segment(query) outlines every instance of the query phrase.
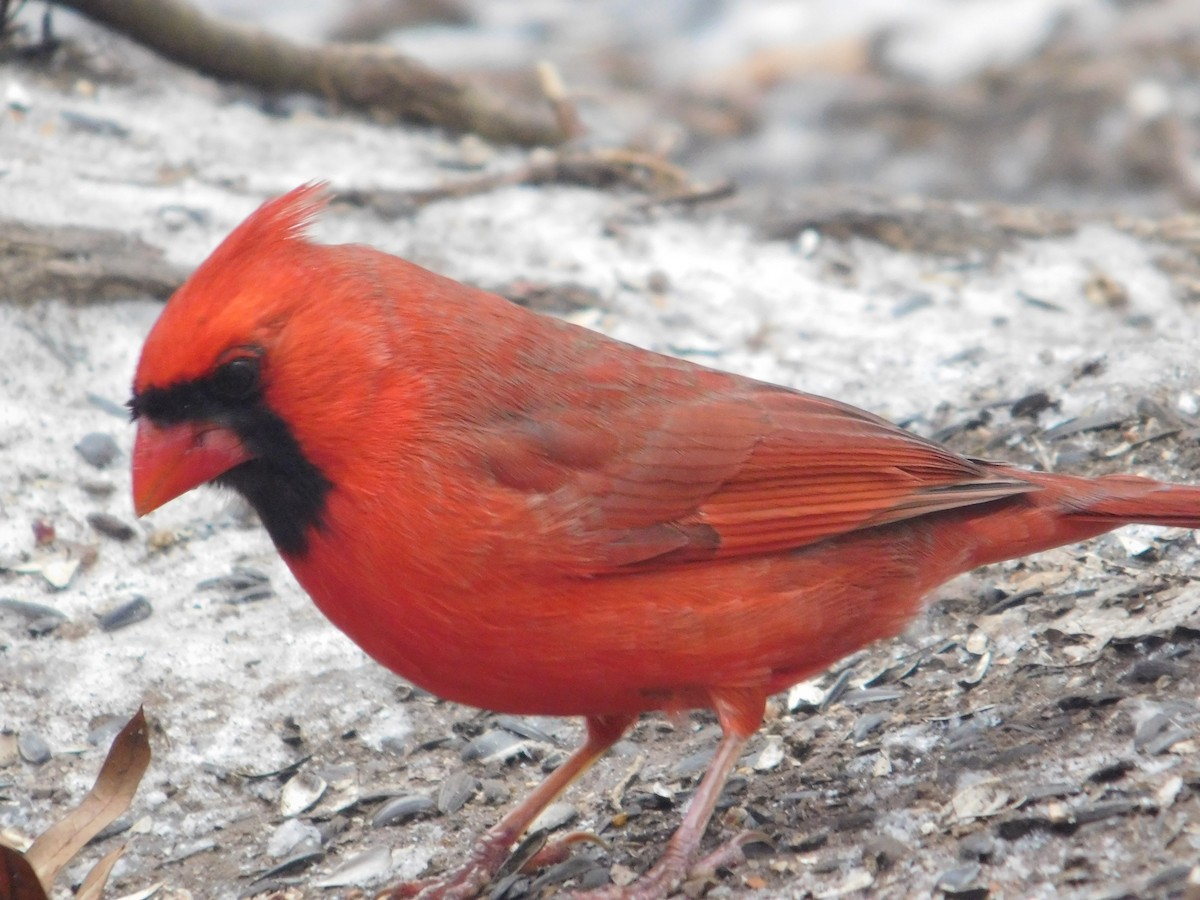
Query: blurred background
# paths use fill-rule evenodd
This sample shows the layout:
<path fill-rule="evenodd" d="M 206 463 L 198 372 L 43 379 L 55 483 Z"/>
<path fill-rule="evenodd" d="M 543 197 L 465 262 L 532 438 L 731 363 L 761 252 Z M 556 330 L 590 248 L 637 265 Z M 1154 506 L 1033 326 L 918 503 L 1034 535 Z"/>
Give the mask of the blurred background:
<path fill-rule="evenodd" d="M 215 13 L 309 42 L 331 39 L 381 42 L 448 72 L 477 77 L 533 104 L 538 99 L 532 64 L 545 59 L 558 66 L 589 130 L 584 142 L 662 150 L 701 178 L 733 177 L 750 209 L 763 210 L 804 188 L 848 185 L 941 198 L 1046 205 L 1076 211 L 1117 211 L 1157 216 L 1194 208 L 1200 198 L 1200 12 L 1195 0 L 661 0 L 324 0 L 297 5 L 286 0 L 220 0 L 207 5 Z"/>

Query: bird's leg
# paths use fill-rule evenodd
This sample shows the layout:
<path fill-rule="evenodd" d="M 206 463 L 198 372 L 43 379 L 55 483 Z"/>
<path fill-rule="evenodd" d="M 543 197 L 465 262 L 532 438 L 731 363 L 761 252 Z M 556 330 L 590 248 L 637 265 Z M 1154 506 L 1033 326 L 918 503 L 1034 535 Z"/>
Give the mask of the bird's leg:
<path fill-rule="evenodd" d="M 686 878 L 697 858 L 700 843 L 728 777 L 750 737 L 761 722 L 766 697 L 756 691 L 714 692 L 713 699 L 724 733 L 715 753 L 686 811 L 683 819 L 657 863 L 639 879 L 625 888 L 612 887 L 575 895 L 576 900 L 661 900 L 671 895 Z"/>
<path fill-rule="evenodd" d="M 511 847 L 540 813 L 568 786 L 596 762 L 625 733 L 635 716 L 593 716 L 586 720 L 587 738 L 584 744 L 479 840 L 466 863 L 459 868 L 438 878 L 398 885 L 376 895 L 376 900 L 400 900 L 417 897 L 423 900 L 463 900 L 477 896 L 490 882 L 509 855 Z"/>
<path fill-rule="evenodd" d="M 748 740 L 748 736 L 726 732 L 698 788 L 693 796 L 681 823 L 670 840 L 664 853 L 653 867 L 634 883 L 611 894 L 600 892 L 600 897 L 618 897 L 622 900 L 657 900 L 668 897 L 685 879 L 697 855 L 699 845 L 728 776 Z"/>

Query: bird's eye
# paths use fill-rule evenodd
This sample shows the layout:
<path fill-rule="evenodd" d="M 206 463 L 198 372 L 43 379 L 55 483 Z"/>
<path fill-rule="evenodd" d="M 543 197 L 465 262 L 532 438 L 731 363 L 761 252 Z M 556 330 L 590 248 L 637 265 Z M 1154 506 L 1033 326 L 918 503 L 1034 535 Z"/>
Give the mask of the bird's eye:
<path fill-rule="evenodd" d="M 223 399 L 233 401 L 243 401 L 256 394 L 259 388 L 260 371 L 259 362 L 255 357 L 238 357 L 218 367 L 213 374 L 212 383 L 215 390 Z"/>

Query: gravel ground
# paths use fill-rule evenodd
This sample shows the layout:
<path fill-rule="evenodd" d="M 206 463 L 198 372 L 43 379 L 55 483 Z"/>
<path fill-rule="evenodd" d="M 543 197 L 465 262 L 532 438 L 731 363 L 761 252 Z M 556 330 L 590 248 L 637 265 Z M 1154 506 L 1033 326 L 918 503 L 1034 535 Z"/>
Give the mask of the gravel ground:
<path fill-rule="evenodd" d="M 766 18 L 717 5 L 726 17 L 687 28 L 689 4 L 674 4 L 652 65 L 621 81 L 614 62 L 635 57 L 613 2 L 590 35 L 562 3 L 481 5 L 457 46 L 447 25 L 418 31 L 432 62 L 461 66 L 464 45 L 500 65 L 557 47 L 562 70 L 588 89 L 596 136 L 646 137 L 645 120 L 693 123 L 678 152 L 705 179 L 736 174 L 747 190 L 726 206 L 646 207 L 640 194 L 563 185 L 509 188 L 428 205 L 397 218 L 339 202 L 315 228 L 322 241 L 362 241 L 644 346 L 856 403 L 971 453 L 1074 472 L 1124 471 L 1195 481 L 1199 320 L 1191 191 L 1195 97 L 1184 74 L 1166 75 L 1149 46 L 1191 52 L 1163 31 L 1178 4 L 1015 4 L 990 43 L 970 44 L 1006 4 L 972 3 L 977 20 L 933 0 L 913 5 L 908 22 L 863 3 L 858 18 L 828 16 L 810 44 L 889 35 L 884 68 L 851 76 L 810 68 L 753 97 L 754 125 L 725 135 L 696 128 L 685 95 L 703 81 L 684 50 L 702 38 L 725 68 L 762 50 Z M 375 666 L 317 614 L 240 501 L 200 490 L 137 522 L 129 501 L 130 428 L 121 406 L 159 295 L 264 198 L 316 178 L 343 192 L 417 189 L 523 164 L 525 153 L 426 130 L 331 114 L 312 101 L 272 103 L 175 68 L 106 33 L 59 16 L 68 45 L 49 57 L 0 60 L 0 216 L 67 237 L 68 252 L 47 262 L 3 233 L 11 267 L 0 290 L 0 836 L 18 844 L 48 827 L 88 790 L 116 724 L 145 704 L 155 759 L 127 816 L 65 873 L 60 896 L 107 850 L 128 843 L 109 890 L 116 897 L 157 886 L 156 897 L 342 897 L 454 864 L 479 834 L 581 739 L 576 721 L 514 719 L 441 702 Z M 1085 544 L 982 570 L 944 587 L 909 632 L 776 699 L 724 796 L 706 847 L 751 828 L 771 838 L 747 863 L 703 886 L 711 896 L 1183 897 L 1199 853 L 1200 591 L 1192 578 L 1200 551 L 1191 532 L 1133 528 Z M 610 847 L 581 849 L 574 867 L 506 881 L 507 897 L 552 893 L 569 880 L 623 879 L 655 860 L 718 737 L 711 715 L 650 716 L 565 798 L 552 825 L 598 832 Z M 1170 100 L 1171 165 L 1131 176 L 1139 118 L 1156 84 Z M 335 3 L 295 20 L 268 3 L 265 24 L 310 38 L 337 16 Z M 1006 177 L 976 153 L 987 134 L 1012 151 Z M 85 250 L 71 227 L 126 240 Z M 925 129 L 907 144 L 894 132 L 904 111 Z M 879 194 L 827 192 L 822 172 Z M 1008 86 L 990 107 L 977 93 L 988 76 Z M 1036 121 L 1053 137 L 1055 153 L 1031 150 Z M 1069 86 L 1098 71 L 1088 105 Z M 949 204 L 893 197 L 898 190 L 951 198 Z M 964 200 L 1038 203 L 1034 213 Z M 1157 217 L 1137 220 L 1103 212 L 1115 206 Z M 1112 145 L 1085 140 L 1103 122 Z"/>

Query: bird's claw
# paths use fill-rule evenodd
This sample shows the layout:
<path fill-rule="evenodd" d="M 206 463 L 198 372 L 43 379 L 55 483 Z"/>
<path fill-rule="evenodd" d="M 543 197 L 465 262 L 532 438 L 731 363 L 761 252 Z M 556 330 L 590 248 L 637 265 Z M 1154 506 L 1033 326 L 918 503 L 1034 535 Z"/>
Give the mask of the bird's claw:
<path fill-rule="evenodd" d="M 466 900 L 479 896 L 490 883 L 505 860 L 505 846 L 496 841 L 485 839 L 476 847 L 469 860 L 462 866 L 439 877 L 422 879 L 393 886 L 375 895 L 374 900 Z"/>
<path fill-rule="evenodd" d="M 761 843 L 771 845 L 770 837 L 759 831 L 748 831 L 736 836 L 689 866 L 687 859 L 674 856 L 665 857 L 636 881 L 624 887 L 613 885 L 592 891 L 573 894 L 573 900 L 664 900 L 674 894 L 684 883 L 714 880 L 719 869 L 734 867 L 745 861 L 744 847 L 750 844 Z"/>
<path fill-rule="evenodd" d="M 419 895 L 421 891 L 432 883 L 432 878 L 420 881 L 404 883 L 377 893 L 372 900 L 411 900 Z"/>
<path fill-rule="evenodd" d="M 469 864 L 443 878 L 431 878 L 399 884 L 376 894 L 374 900 L 467 900 L 478 896 L 491 880 L 492 874 L 481 871 Z"/>
<path fill-rule="evenodd" d="M 744 847 L 751 844 L 764 844 L 774 849 L 774 844 L 763 831 L 746 831 L 727 841 L 695 863 L 688 872 L 687 879 L 712 879 L 720 868 L 732 868 L 745 862 Z"/>
<path fill-rule="evenodd" d="M 602 838 L 591 832 L 573 832 L 546 843 L 529 856 L 519 867 L 519 871 L 526 874 L 553 865 L 563 862 L 569 857 L 574 845 L 583 842 L 593 843 L 605 850 L 610 850 L 609 844 Z"/>

